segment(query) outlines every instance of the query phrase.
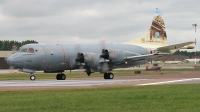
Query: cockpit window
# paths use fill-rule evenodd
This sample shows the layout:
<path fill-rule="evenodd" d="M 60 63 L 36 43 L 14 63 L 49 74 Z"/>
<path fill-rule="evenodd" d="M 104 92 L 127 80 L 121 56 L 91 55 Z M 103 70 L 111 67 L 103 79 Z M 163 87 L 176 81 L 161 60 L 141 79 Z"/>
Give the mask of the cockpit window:
<path fill-rule="evenodd" d="M 26 52 L 28 48 L 22 48 L 20 52 Z"/>
<path fill-rule="evenodd" d="M 27 52 L 30 53 L 34 53 L 34 49 L 33 48 L 29 48 Z"/>

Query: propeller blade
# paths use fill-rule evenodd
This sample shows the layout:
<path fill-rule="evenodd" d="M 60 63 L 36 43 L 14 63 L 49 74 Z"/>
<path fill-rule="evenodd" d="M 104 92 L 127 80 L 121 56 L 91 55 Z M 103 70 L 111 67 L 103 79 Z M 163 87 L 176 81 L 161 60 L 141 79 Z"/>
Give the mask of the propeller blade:
<path fill-rule="evenodd" d="M 85 73 L 85 69 L 83 65 L 82 65 L 78 67 L 80 68 L 79 69 L 80 73 L 78 74 L 84 74 Z"/>
<path fill-rule="evenodd" d="M 78 53 L 82 52 L 81 51 L 80 44 L 77 44 L 75 47 L 75 51 Z"/>
<path fill-rule="evenodd" d="M 99 42 L 100 46 L 102 50 L 106 48 L 106 42 L 107 41 L 103 40 Z"/>

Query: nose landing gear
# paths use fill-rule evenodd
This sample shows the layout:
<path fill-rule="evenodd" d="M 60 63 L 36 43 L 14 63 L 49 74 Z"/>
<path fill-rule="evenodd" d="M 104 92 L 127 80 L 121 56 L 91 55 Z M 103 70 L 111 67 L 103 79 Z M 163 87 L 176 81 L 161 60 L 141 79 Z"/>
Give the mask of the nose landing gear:
<path fill-rule="evenodd" d="M 31 81 L 34 81 L 36 78 L 33 73 L 29 74 L 31 75 L 30 78 Z"/>

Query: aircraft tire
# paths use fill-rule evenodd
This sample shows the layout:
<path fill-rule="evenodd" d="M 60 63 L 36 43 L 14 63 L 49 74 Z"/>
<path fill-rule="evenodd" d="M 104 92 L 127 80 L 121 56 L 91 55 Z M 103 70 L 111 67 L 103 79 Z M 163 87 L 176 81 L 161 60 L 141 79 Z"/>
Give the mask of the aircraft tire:
<path fill-rule="evenodd" d="M 108 73 L 109 79 L 113 79 L 114 78 L 114 74 L 112 73 Z"/>
<path fill-rule="evenodd" d="M 66 75 L 64 74 L 60 74 L 60 80 L 65 80 L 66 79 Z"/>
<path fill-rule="evenodd" d="M 33 75 L 31 75 L 30 78 L 31 81 L 33 81 L 37 78 Z"/>
<path fill-rule="evenodd" d="M 61 74 L 57 74 L 56 78 L 57 80 L 61 80 Z"/>
<path fill-rule="evenodd" d="M 108 73 L 104 73 L 104 79 L 108 79 Z"/>

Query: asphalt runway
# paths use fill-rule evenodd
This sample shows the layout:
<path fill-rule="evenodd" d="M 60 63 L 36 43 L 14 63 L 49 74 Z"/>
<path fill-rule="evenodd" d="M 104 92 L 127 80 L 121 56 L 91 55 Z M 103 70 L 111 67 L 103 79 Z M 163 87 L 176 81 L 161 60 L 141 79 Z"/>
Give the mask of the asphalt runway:
<path fill-rule="evenodd" d="M 37 87 L 42 87 L 42 86 L 46 87 L 50 86 L 48 87 L 65 86 L 63 87 L 72 86 L 76 87 L 82 86 L 86 86 L 109 85 L 113 85 L 127 83 L 133 83 L 133 86 L 138 86 L 155 85 L 172 84 L 185 84 L 200 83 L 200 78 L 188 78 L 186 79 L 177 79 L 179 80 L 172 79 L 168 79 L 161 81 L 154 81 L 157 79 L 120 79 L 106 80 L 102 79 L 84 80 L 85 79 L 79 80 L 44 80 L 37 80 L 33 81 L 25 80 L 14 80 L 4 81 L 0 81 L 0 87 L 11 87 L 18 86 L 16 87 L 25 86 L 23 87 L 27 86 L 31 87 L 32 86 Z M 149 81 L 153 81 L 151 82 L 149 84 Z"/>
<path fill-rule="evenodd" d="M 135 86 L 142 86 L 155 85 L 174 84 L 200 84 L 200 73 L 199 71 L 196 71 L 192 72 L 184 72 L 173 74 L 150 75 L 146 75 L 126 76 L 116 76 L 115 79 L 106 80 L 102 77 L 80 78 L 75 79 L 59 80 L 59 81 L 54 79 L 48 80 L 37 80 L 33 81 L 27 80 L 4 80 L 0 81 L 0 91 L 10 91 L 29 90 L 40 90 L 59 89 L 63 89 L 82 88 L 91 88 L 110 87 L 116 87 Z"/>
<path fill-rule="evenodd" d="M 92 80 L 86 80 L 82 79 L 84 80 L 58 80 L 60 81 L 56 80 L 38 80 L 40 81 L 36 80 L 35 81 L 21 80 L 16 80 L 4 81 L 0 81 L 0 85 L 1 87 L 12 86 L 93 86 L 97 85 L 112 84 L 120 83 L 131 82 L 146 80 L 150 80 L 148 79 L 118 79 L 108 80 L 100 79 L 96 80 L 98 79 Z"/>

